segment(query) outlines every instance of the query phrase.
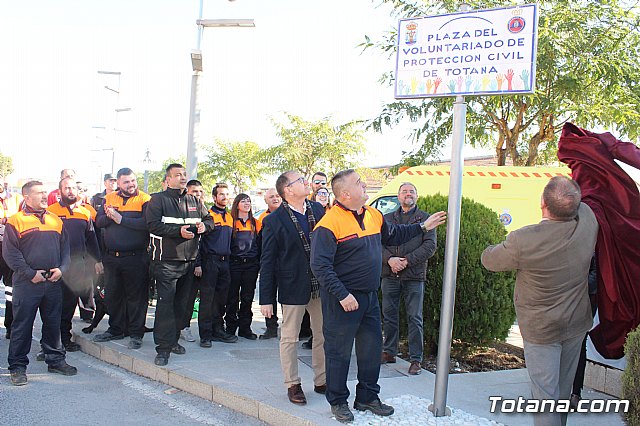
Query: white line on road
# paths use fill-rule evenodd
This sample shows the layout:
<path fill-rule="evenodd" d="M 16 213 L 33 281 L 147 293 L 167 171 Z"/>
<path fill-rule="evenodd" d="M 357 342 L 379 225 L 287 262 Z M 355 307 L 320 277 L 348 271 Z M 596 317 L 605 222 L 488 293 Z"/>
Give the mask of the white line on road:
<path fill-rule="evenodd" d="M 170 397 L 162 393 L 158 393 L 157 389 L 140 381 L 130 377 L 126 374 L 118 371 L 113 367 L 99 364 L 92 359 L 88 362 L 85 358 L 89 367 L 100 371 L 116 379 L 126 386 L 136 391 L 149 398 L 157 401 L 182 414 L 195 421 L 209 425 L 223 426 L 223 424 L 218 422 L 215 418 L 202 411 L 192 407 L 187 404 L 177 401 Z"/>

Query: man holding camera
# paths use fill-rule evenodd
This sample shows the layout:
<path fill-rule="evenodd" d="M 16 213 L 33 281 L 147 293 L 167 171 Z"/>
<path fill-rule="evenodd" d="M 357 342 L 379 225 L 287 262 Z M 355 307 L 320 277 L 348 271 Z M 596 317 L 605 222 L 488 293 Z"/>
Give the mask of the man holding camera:
<path fill-rule="evenodd" d="M 29 181 L 22 188 L 25 204 L 24 209 L 9 218 L 6 225 L 3 243 L 3 256 L 8 266 L 14 271 L 13 280 L 13 313 L 14 317 L 8 355 L 8 361 L 12 384 L 18 386 L 27 384 L 26 368 L 29 362 L 28 356 L 31 346 L 33 323 L 39 308 L 42 321 L 42 335 L 41 344 L 49 371 L 69 376 L 77 374 L 77 369 L 67 364 L 65 358 L 66 353 L 61 343 L 60 330 L 62 303 L 62 288 L 59 281 L 69 266 L 70 260 L 69 242 L 61 219 L 47 211 L 47 193 L 40 181 Z"/>
<path fill-rule="evenodd" d="M 158 295 L 154 326 L 154 338 L 156 345 L 156 353 L 155 364 L 161 366 L 167 365 L 170 354 L 183 354 L 187 351 L 178 342 L 180 331 L 188 325 L 185 314 L 194 277 L 195 260 L 198 250 L 199 235 L 211 231 L 214 226 L 211 216 L 204 205 L 195 197 L 187 193 L 187 178 L 186 171 L 182 165 L 174 163 L 168 166 L 166 170 L 167 189 L 152 196 L 145 213 L 147 223 L 151 238 L 151 256 Z"/>

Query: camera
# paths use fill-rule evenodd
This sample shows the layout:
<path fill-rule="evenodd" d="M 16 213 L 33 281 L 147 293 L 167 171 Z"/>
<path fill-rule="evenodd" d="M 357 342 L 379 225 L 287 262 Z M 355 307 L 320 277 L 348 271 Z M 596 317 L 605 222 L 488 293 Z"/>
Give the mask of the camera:
<path fill-rule="evenodd" d="M 48 270 L 49 271 L 42 272 L 41 274 L 46 280 L 50 279 L 53 274 L 52 271 Z"/>
<path fill-rule="evenodd" d="M 196 234 L 198 233 L 198 229 L 197 225 L 190 225 L 187 229 L 187 231 L 192 232 L 190 233 Z"/>

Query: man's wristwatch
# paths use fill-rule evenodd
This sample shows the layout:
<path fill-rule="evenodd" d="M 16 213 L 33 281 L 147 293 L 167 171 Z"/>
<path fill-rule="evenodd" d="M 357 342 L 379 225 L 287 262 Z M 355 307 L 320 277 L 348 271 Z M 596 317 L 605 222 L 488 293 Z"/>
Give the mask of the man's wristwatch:
<path fill-rule="evenodd" d="M 420 224 L 420 225 L 423 231 L 423 232 L 427 232 L 431 230 L 426 226 L 426 221 L 425 221 Z"/>

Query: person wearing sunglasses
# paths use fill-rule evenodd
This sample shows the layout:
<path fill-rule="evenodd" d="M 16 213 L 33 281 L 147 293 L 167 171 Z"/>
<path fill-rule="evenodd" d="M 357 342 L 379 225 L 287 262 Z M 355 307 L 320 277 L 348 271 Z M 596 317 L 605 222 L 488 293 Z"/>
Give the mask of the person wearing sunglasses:
<path fill-rule="evenodd" d="M 326 389 L 322 326 L 322 314 L 319 285 L 309 268 L 310 250 L 312 238 L 311 234 L 316 224 L 325 214 L 321 205 L 307 199 L 309 192 L 309 184 L 301 173 L 290 171 L 279 176 L 276 182 L 276 189 L 283 200 L 281 206 L 263 220 L 259 300 L 262 314 L 267 318 L 273 317 L 273 304 L 277 301 L 282 305 L 282 319 L 280 345 L 280 358 L 289 400 L 295 404 L 305 405 L 307 401 L 301 386 L 301 381 L 298 371 L 297 345 L 302 319 L 305 309 L 309 311 L 311 326 L 315 337 L 312 350 L 312 366 L 314 373 L 314 392 L 324 393 Z"/>
<path fill-rule="evenodd" d="M 327 186 L 327 176 L 325 173 L 321 172 L 316 172 L 312 177 L 312 178 L 310 182 L 310 186 L 312 191 L 312 195 L 314 193 L 319 189 Z"/>

